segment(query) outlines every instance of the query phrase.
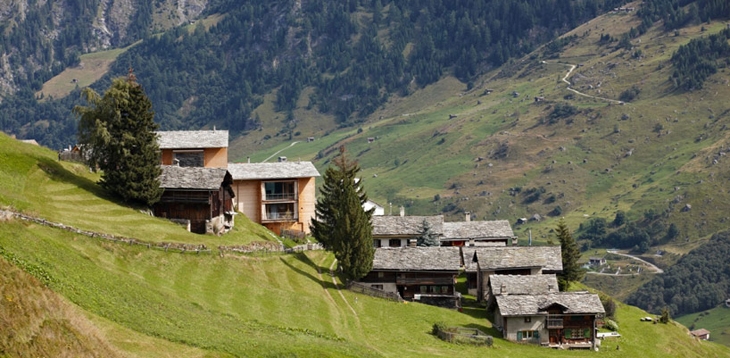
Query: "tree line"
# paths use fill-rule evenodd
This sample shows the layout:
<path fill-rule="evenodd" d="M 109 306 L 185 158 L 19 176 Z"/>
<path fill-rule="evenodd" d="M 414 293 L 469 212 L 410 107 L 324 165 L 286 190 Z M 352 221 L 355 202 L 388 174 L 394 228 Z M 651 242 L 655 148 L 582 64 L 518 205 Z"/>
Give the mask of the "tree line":
<path fill-rule="evenodd" d="M 655 276 L 652 280 L 641 287 L 627 298 L 627 303 L 637 306 L 650 312 L 658 313 L 664 306 L 668 307 L 672 315 L 682 315 L 696 312 L 712 308 L 723 302 L 727 297 L 730 287 L 730 267 L 727 263 L 727 259 L 730 255 L 730 232 L 724 231 L 713 235 L 707 243 L 683 256 L 678 262 L 667 269 L 664 274 Z"/>
<path fill-rule="evenodd" d="M 582 23 L 621 4 L 624 0 L 500 0 L 456 2 L 445 0 L 418 1 L 410 0 L 352 0 L 346 1 L 312 0 L 295 7 L 293 1 L 262 2 L 218 1 L 211 3 L 208 12 L 225 14 L 217 23 L 207 28 L 201 24 L 193 28 L 179 27 L 163 34 L 149 35 L 151 6 L 141 6 L 133 19 L 140 29 L 126 40 L 144 36 L 145 41 L 119 57 L 108 76 L 92 86 L 97 91 L 109 86 L 111 79 L 133 67 L 153 103 L 159 124 L 164 129 L 198 128 L 211 122 L 236 132 L 258 129 L 260 123 L 251 112 L 262 103 L 264 94 L 276 91 L 276 109 L 285 113 L 293 124 L 282 123 L 290 128 L 296 125 L 291 115 L 306 87 L 315 90 L 307 99 L 307 108 L 336 116 L 342 125 L 352 125 L 373 112 L 393 95 L 408 95 L 413 89 L 431 84 L 446 74 L 452 74 L 470 86 L 478 75 L 513 58 L 524 54 Z M 68 32 L 65 49 L 83 50 L 89 31 L 80 25 L 77 30 Z M 98 1 L 78 0 L 79 24 L 89 21 L 86 17 Z M 32 122 L 13 120 L 3 124 L 6 131 L 16 131 Z M 53 73 L 31 79 L 35 89 Z M 55 136 L 67 136 L 65 130 L 49 125 Z M 51 116 L 42 120 L 64 122 L 68 117 Z M 65 101 L 52 101 L 59 106 L 69 106 Z M 24 97 L 23 104 L 36 106 Z"/>

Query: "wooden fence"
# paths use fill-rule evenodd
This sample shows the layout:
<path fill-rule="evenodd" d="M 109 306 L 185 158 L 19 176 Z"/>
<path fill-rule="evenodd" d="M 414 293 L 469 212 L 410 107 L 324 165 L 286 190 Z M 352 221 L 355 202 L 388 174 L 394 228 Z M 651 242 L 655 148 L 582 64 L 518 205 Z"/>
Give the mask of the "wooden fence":
<path fill-rule="evenodd" d="M 365 285 L 354 281 L 350 281 L 347 285 L 348 289 L 354 292 L 365 294 L 370 296 L 375 297 L 381 298 L 398 302 L 402 302 L 404 301 L 398 293 L 388 292 Z"/>

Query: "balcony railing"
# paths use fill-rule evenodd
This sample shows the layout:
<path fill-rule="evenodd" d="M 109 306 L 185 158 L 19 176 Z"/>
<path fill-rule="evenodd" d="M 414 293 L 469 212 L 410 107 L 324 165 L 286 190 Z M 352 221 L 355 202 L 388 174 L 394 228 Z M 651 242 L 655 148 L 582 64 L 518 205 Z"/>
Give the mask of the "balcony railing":
<path fill-rule="evenodd" d="M 399 285 L 454 285 L 454 280 L 450 277 L 425 277 L 423 278 L 396 278 L 396 284 Z"/>
<path fill-rule="evenodd" d="M 285 200 L 296 200 L 296 194 L 294 193 L 266 193 L 266 197 L 265 200 L 269 201 L 273 201 L 280 200 L 278 201 Z"/>

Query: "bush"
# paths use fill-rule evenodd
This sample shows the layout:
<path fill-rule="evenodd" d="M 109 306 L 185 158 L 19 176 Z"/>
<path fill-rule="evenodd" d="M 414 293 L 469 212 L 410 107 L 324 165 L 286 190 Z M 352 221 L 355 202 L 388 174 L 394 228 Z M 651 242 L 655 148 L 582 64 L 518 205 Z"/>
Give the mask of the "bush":
<path fill-rule="evenodd" d="M 614 321 L 610 319 L 606 319 L 604 324 L 604 328 L 608 329 L 615 332 L 619 330 L 619 328 L 618 324 Z"/>

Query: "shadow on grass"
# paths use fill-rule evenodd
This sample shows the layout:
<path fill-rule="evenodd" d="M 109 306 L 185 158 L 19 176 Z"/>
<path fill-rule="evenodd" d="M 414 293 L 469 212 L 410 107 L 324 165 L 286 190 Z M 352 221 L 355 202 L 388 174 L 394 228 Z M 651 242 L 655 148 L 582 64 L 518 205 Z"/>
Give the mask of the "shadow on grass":
<path fill-rule="evenodd" d="M 330 281 L 325 280 L 327 279 L 320 280 L 320 279 L 305 271 L 292 265 L 285 260 L 284 257 L 280 257 L 281 262 L 295 272 L 305 277 L 306 277 L 319 284 L 326 289 L 336 289 L 335 285 Z M 318 268 L 305 254 L 301 253 L 297 253 L 292 255 L 298 260 L 308 265 L 316 270 Z M 329 272 L 327 271 L 322 274 L 327 276 L 324 277 L 329 277 Z M 319 272 L 322 272 L 321 267 Z"/>
<path fill-rule="evenodd" d="M 116 199 L 113 197 L 96 183 L 88 179 L 73 173 L 68 170 L 57 161 L 51 159 L 46 157 L 34 157 L 38 161 L 37 166 L 47 174 L 49 178 L 55 181 L 59 181 L 68 183 L 78 187 L 98 197 L 108 200 L 112 200 Z"/>

